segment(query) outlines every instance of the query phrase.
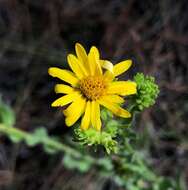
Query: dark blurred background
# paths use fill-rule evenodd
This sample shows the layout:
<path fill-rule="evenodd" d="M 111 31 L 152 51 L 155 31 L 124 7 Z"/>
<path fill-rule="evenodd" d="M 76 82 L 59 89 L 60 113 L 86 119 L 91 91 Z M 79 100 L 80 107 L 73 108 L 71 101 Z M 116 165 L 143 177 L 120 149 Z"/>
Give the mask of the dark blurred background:
<path fill-rule="evenodd" d="M 0 93 L 4 101 L 13 107 L 17 118 L 16 127 L 27 131 L 31 131 L 42 126 L 48 129 L 49 134 L 58 135 L 61 139 L 70 129 L 65 128 L 63 115 L 56 109 L 50 108 L 50 103 L 56 98 L 53 89 L 55 81 L 50 78 L 47 73 L 48 67 L 52 66 L 67 67 L 66 56 L 68 52 L 74 52 L 74 44 L 80 41 L 88 50 L 91 45 L 96 45 L 100 50 L 103 58 L 110 59 L 114 63 L 124 59 L 132 59 L 134 63 L 132 68 L 123 76 L 131 78 L 137 71 L 154 76 L 160 88 L 160 95 L 155 106 L 145 111 L 138 120 L 136 129 L 143 137 L 142 147 L 150 153 L 153 166 L 158 174 L 175 177 L 178 175 L 188 181 L 188 128 L 187 124 L 188 112 L 188 1 L 185 0 L 109 0 L 0 0 Z M 43 152 L 41 147 L 29 148 L 24 145 L 14 145 L 5 138 L 0 137 L 0 160 L 1 170 L 8 172 L 0 174 L 0 189 L 29 190 L 60 190 L 102 190 L 122 189 L 111 182 L 99 177 L 96 172 L 92 170 L 86 174 L 81 174 L 76 171 L 69 171 L 61 165 L 62 155 L 50 156 Z M 12 186 L 6 186 L 13 174 Z"/>

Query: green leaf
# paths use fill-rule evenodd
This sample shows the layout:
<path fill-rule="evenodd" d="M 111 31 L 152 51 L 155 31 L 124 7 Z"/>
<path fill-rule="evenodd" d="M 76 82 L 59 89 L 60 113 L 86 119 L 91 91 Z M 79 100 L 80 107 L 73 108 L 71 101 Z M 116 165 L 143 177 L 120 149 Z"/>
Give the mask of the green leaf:
<path fill-rule="evenodd" d="M 15 123 L 15 116 L 14 112 L 11 108 L 11 107 L 7 105 L 3 102 L 1 96 L 0 99 L 0 123 L 2 123 L 7 126 L 13 126 Z"/>
<path fill-rule="evenodd" d="M 175 182 L 175 181 L 171 179 L 168 178 L 164 178 L 160 183 L 160 187 L 159 185 L 160 188 L 158 189 L 163 190 L 175 190 L 176 189 L 175 185 L 176 187 Z"/>
<path fill-rule="evenodd" d="M 58 150 L 54 149 L 54 147 L 43 144 L 43 147 L 46 153 L 50 154 L 54 154 L 58 152 L 56 151 Z"/>
<path fill-rule="evenodd" d="M 33 135 L 29 135 L 31 136 L 27 136 L 25 139 L 26 144 L 29 146 L 31 146 L 31 147 L 36 145 L 40 143 L 41 142 L 40 138 L 37 137 Z"/>
<path fill-rule="evenodd" d="M 113 116 L 112 112 L 105 108 L 102 108 L 101 113 L 101 117 L 104 122 L 105 122 L 109 119 L 113 118 Z"/>
<path fill-rule="evenodd" d="M 22 141 L 24 139 L 18 135 L 9 135 L 10 140 L 15 143 L 18 143 Z"/>
<path fill-rule="evenodd" d="M 106 157 L 107 158 L 102 158 L 98 160 L 98 164 L 102 166 L 104 166 L 102 167 L 106 169 L 105 170 L 109 171 L 113 170 L 113 165 L 111 159 L 110 159 Z"/>
<path fill-rule="evenodd" d="M 25 140 L 27 144 L 27 145 L 32 146 L 34 146 L 43 142 L 44 139 L 48 138 L 48 136 L 47 132 L 45 128 L 41 127 L 42 128 L 38 128 L 32 133 L 34 134 L 28 135 L 25 139 Z M 48 149 L 47 147 L 46 149 Z"/>
<path fill-rule="evenodd" d="M 80 171 L 81 172 L 86 172 L 90 169 L 91 165 L 91 163 L 83 159 L 82 161 L 82 159 L 74 158 L 68 154 L 67 153 L 64 157 L 63 162 L 64 166 L 68 168 L 69 169 L 76 169 Z"/>
<path fill-rule="evenodd" d="M 43 127 L 39 127 L 41 128 L 37 128 L 34 132 L 33 134 L 37 139 L 37 137 L 41 139 L 42 140 L 44 138 L 48 137 L 48 135 L 47 130 Z"/>

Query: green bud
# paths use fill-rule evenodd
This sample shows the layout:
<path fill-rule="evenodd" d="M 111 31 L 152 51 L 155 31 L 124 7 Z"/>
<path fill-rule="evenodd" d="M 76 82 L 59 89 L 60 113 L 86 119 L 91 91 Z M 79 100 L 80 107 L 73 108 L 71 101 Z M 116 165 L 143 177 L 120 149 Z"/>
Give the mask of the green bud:
<path fill-rule="evenodd" d="M 100 145 L 104 147 L 108 154 L 112 153 L 110 152 L 117 153 L 118 148 L 117 145 L 118 145 L 116 141 L 112 138 L 116 137 L 117 132 L 117 128 L 111 123 L 113 126 L 114 127 L 107 127 L 108 130 L 106 131 L 98 131 L 93 128 L 90 128 L 86 130 L 81 130 L 83 129 L 78 128 L 74 130 L 75 134 L 76 140 L 80 142 L 80 144 L 84 145 L 93 146 L 98 146 Z"/>
<path fill-rule="evenodd" d="M 157 83 L 156 85 L 154 77 L 148 76 L 144 76 L 144 74 L 142 73 L 138 73 L 134 76 L 134 80 L 137 84 L 137 95 L 136 93 L 135 98 L 136 108 L 140 111 L 141 111 L 145 108 L 147 108 L 153 105 L 154 104 L 157 97 L 159 93 L 159 89 Z"/>

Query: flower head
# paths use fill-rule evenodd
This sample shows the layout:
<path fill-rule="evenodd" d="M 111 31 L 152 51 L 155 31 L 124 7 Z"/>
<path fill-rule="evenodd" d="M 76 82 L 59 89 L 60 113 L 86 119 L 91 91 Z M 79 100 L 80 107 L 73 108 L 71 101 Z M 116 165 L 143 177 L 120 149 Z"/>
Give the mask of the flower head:
<path fill-rule="evenodd" d="M 104 60 L 100 59 L 99 52 L 97 48 L 93 46 L 90 50 L 88 55 L 82 45 L 76 42 L 75 48 L 76 52 L 76 56 L 72 54 L 67 55 L 67 59 L 68 63 L 72 71 L 61 69 L 54 67 L 49 68 L 48 72 L 52 77 L 56 77 L 64 81 L 67 84 L 57 84 L 55 87 L 55 92 L 64 94 L 66 94 L 54 101 L 52 104 L 53 107 L 61 107 L 70 104 L 63 112 L 66 117 L 65 121 L 67 126 L 71 126 L 77 122 L 80 117 L 82 117 L 81 122 L 81 128 L 85 130 L 89 128 L 89 127 L 93 127 L 99 131 L 100 131 L 102 125 L 100 115 L 100 107 L 102 106 L 110 110 L 114 114 L 121 117 L 128 118 L 132 115 L 126 110 L 119 105 L 125 102 L 122 96 L 131 95 L 136 93 L 136 83 L 131 81 L 119 81 L 115 78 L 119 75 L 128 70 L 132 63 L 131 60 L 126 60 L 119 63 L 114 66 L 111 62 Z"/>

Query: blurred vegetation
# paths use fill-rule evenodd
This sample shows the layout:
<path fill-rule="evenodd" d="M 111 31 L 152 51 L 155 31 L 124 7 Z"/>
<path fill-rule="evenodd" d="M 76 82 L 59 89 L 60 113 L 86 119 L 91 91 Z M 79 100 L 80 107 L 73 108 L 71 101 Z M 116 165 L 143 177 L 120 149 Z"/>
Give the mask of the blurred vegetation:
<path fill-rule="evenodd" d="M 66 60 L 67 51 L 73 51 L 74 42 L 80 42 L 86 46 L 97 45 L 105 58 L 111 59 L 114 63 L 127 58 L 132 59 L 134 63 L 131 74 L 121 77 L 130 78 L 138 71 L 155 77 L 160 87 L 161 91 L 159 98 L 155 106 L 145 111 L 142 115 L 134 118 L 138 125 L 133 129 L 133 137 L 135 130 L 139 138 L 131 143 L 138 152 L 133 160 L 131 152 L 125 152 L 125 160 L 132 160 L 134 165 L 140 165 L 136 159 L 140 157 L 149 164 L 149 169 L 153 168 L 153 172 L 158 176 L 173 177 L 174 181 L 161 179 L 162 188 L 166 190 L 169 184 L 178 184 L 180 189 L 186 189 L 188 178 L 188 132 L 187 127 L 188 105 L 188 72 L 187 55 L 188 37 L 187 32 L 188 4 L 186 0 L 177 1 L 173 0 L 158 1 L 118 0 L 114 1 L 84 0 L 79 1 L 73 0 L 59 0 L 49 1 L 45 0 L 31 1 L 8 0 L 0 2 L 0 92 L 5 104 L 1 102 L 1 121 L 10 127 L 14 123 L 15 127 L 28 134 L 40 135 L 45 139 L 52 136 L 72 147 L 71 130 L 65 126 L 61 111 L 52 110 L 49 105 L 55 99 L 52 91 L 54 83 L 49 78 L 47 74 L 47 68 L 53 65 L 67 67 Z M 103 177 L 97 173 L 104 170 L 99 167 L 90 168 L 90 160 L 75 159 L 70 154 L 66 154 L 62 161 L 62 154 L 49 155 L 45 153 L 40 145 L 29 148 L 24 143 L 18 144 L 12 144 L 5 136 L 1 134 L 0 159 L 1 189 L 10 189 L 71 190 L 83 189 L 100 190 L 122 190 L 119 186 L 122 182 L 119 175 L 115 176 L 111 175 L 111 163 L 107 160 L 100 160 L 102 167 L 108 169 L 103 173 Z M 146 184 L 142 182 L 142 177 L 152 179 L 152 174 L 144 175 L 146 171 L 142 167 L 141 171 L 136 169 L 135 178 L 130 181 L 130 186 L 137 181 L 139 187 L 144 189 Z M 131 174 L 130 166 L 119 167 L 120 161 L 115 159 L 119 174 L 127 169 Z M 99 158 L 104 157 L 102 152 L 93 153 L 86 149 L 91 154 L 97 154 Z M 13 106 L 14 113 L 10 108 L 7 104 Z"/>

